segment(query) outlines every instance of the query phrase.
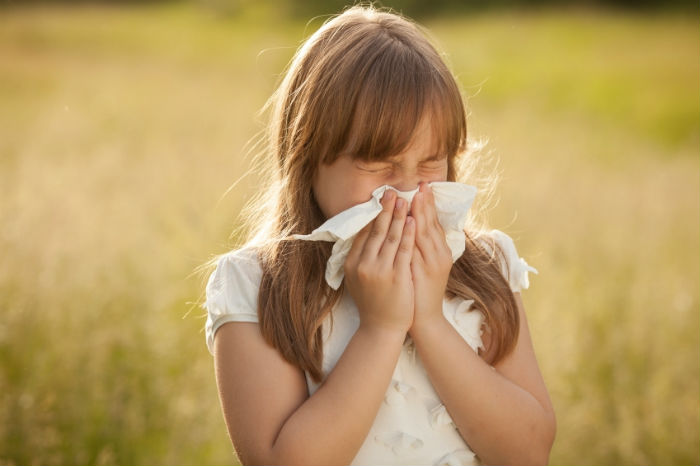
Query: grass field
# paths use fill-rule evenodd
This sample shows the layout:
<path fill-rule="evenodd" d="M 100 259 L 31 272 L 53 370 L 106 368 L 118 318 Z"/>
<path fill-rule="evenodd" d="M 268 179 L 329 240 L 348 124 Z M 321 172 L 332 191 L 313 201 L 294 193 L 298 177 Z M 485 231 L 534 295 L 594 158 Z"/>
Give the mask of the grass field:
<path fill-rule="evenodd" d="M 256 191 L 256 175 L 245 176 L 228 195 L 224 193 L 250 166 L 243 147 L 264 123 L 255 116 L 299 42 L 320 25 L 321 19 L 299 25 L 255 11 L 224 18 L 186 4 L 166 6 L 119 8 L 97 7 L 10 9 L 0 11 L 0 445 L 0 464 L 227 464 L 235 461 L 219 408 L 211 358 L 204 343 L 202 310 L 192 306 L 201 297 L 203 277 L 190 274 L 198 265 L 235 244 L 230 236 L 240 207 Z M 698 312 L 700 197 L 699 31 L 697 17 L 592 11 L 548 11 L 536 13 L 495 12 L 431 20 L 427 25 L 444 49 L 469 99 L 471 135 L 490 139 L 487 148 L 497 160 L 501 181 L 488 221 L 514 238 L 520 254 L 539 271 L 523 296 L 539 360 L 558 415 L 558 432 L 551 464 L 700 464 L 700 317 Z"/>

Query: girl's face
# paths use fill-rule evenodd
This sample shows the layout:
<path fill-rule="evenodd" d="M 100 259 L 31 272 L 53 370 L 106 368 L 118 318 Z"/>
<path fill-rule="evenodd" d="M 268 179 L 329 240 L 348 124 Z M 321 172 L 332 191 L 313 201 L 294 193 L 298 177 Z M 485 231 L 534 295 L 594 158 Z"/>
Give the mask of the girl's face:
<path fill-rule="evenodd" d="M 325 217 L 329 218 L 355 205 L 368 201 L 375 189 L 383 185 L 389 185 L 400 191 L 410 191 L 418 187 L 419 182 L 446 181 L 448 170 L 446 154 L 435 154 L 432 128 L 427 118 L 423 118 L 417 129 L 414 139 L 402 153 L 382 161 L 368 162 L 353 159 L 350 154 L 342 154 L 331 164 L 320 163 L 313 184 L 313 193 Z"/>

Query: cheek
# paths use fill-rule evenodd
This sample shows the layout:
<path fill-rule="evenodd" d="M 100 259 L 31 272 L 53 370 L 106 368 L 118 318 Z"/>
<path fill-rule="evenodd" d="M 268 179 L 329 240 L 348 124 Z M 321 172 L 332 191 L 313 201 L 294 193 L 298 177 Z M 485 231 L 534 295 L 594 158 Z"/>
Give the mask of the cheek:
<path fill-rule="evenodd" d="M 324 214 L 328 218 L 333 217 L 339 213 L 352 207 L 370 200 L 372 192 L 382 184 L 376 184 L 375 180 L 369 180 L 365 177 L 360 177 L 349 175 L 342 177 L 337 177 L 323 184 L 323 189 L 320 189 L 318 194 L 320 198 L 318 202 Z"/>
<path fill-rule="evenodd" d="M 358 176 L 354 177 L 347 177 L 352 180 L 346 185 L 343 194 L 344 210 L 353 206 L 359 204 L 369 201 L 372 197 L 372 193 L 375 189 L 384 184 L 373 177 Z"/>
<path fill-rule="evenodd" d="M 442 172 L 433 172 L 426 174 L 423 178 L 422 176 L 422 181 L 428 182 L 445 181 L 446 181 L 447 177 L 447 172 L 445 169 L 444 173 Z"/>
<path fill-rule="evenodd" d="M 426 176 L 426 181 L 430 182 L 437 181 L 446 181 L 448 177 L 448 167 L 446 164 L 442 169 L 436 170 L 431 170 Z"/>

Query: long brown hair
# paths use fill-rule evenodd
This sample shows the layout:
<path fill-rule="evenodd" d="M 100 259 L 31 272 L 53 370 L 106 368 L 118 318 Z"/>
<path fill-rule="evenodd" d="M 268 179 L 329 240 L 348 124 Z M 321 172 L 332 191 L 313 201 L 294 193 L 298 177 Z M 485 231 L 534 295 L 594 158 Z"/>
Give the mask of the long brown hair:
<path fill-rule="evenodd" d="M 354 6 L 327 21 L 301 45 L 291 61 L 280 84 L 264 108 L 271 110 L 269 132 L 266 136 L 262 172 L 269 183 L 243 211 L 249 228 L 247 242 L 257 247 L 262 271 L 258 300 L 258 315 L 262 335 L 285 359 L 306 371 L 317 382 L 323 378 L 322 322 L 342 295 L 344 287 L 334 290 L 325 283 L 324 273 L 333 243 L 284 240 L 289 234 L 308 234 L 325 220 L 312 192 L 312 182 L 320 163 L 332 163 L 343 151 L 366 160 L 378 160 L 401 153 L 409 145 L 422 116 L 429 115 L 440 151 L 448 157 L 448 181 L 458 181 L 471 162 L 467 139 L 466 116 L 460 89 L 445 63 L 420 26 L 402 16 L 370 6 Z M 452 267 L 446 294 L 472 300 L 485 315 L 490 344 L 489 352 L 498 360 L 512 349 L 517 338 L 519 321 L 514 297 L 498 266 L 503 254 L 477 224 L 476 216 L 471 214 L 466 227 L 466 250 Z M 482 239 L 491 245 L 490 253 L 477 240 Z"/>

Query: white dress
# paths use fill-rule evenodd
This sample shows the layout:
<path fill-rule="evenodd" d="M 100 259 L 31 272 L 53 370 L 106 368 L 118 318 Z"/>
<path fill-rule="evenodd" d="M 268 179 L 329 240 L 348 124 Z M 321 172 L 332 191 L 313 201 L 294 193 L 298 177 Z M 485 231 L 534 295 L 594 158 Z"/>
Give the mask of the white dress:
<path fill-rule="evenodd" d="M 351 464 L 358 465 L 447 465 L 451 466 L 480 464 L 478 459 L 460 435 L 431 383 L 409 336 L 404 344 L 383 402 L 364 442 Z M 222 255 L 209 279 L 206 289 L 207 320 L 205 325 L 206 341 L 209 351 L 213 351 L 214 334 L 221 325 L 228 322 L 257 322 L 257 297 L 261 274 L 261 270 L 253 248 L 245 247 Z M 333 324 L 331 333 L 330 316 L 323 323 L 324 352 L 323 369 L 326 375 L 333 369 L 359 325 L 358 309 L 347 291 L 332 310 Z M 444 298 L 442 313 L 475 352 L 482 346 L 481 329 L 484 317 L 480 311 L 472 308 L 473 301 L 460 298 Z M 528 271 L 538 272 L 518 256 L 512 238 L 498 230 L 491 230 L 489 234 L 499 243 L 506 255 L 506 263 L 501 263 L 501 271 L 515 293 L 529 286 Z M 319 386 L 306 373 L 309 395 L 313 394 Z"/>

